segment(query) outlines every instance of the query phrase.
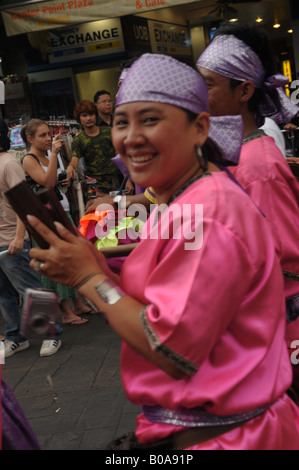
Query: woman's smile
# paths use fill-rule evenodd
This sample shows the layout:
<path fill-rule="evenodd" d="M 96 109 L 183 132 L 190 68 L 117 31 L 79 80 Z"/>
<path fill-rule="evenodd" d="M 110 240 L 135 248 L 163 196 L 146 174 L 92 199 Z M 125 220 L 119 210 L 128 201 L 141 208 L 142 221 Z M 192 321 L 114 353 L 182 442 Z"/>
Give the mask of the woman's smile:
<path fill-rule="evenodd" d="M 137 166 L 149 163 L 150 162 L 157 156 L 157 153 L 151 152 L 152 153 L 147 152 L 145 153 L 140 153 L 132 155 L 133 154 L 129 154 L 128 157 L 133 165 Z"/>

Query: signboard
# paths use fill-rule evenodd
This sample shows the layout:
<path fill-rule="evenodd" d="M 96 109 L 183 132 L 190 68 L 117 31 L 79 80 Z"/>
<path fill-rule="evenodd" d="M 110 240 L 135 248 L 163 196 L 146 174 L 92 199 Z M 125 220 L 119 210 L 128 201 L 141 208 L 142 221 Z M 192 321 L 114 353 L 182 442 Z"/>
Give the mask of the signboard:
<path fill-rule="evenodd" d="M 98 21 L 87 23 L 83 25 L 78 25 L 46 31 L 40 31 L 16 36 L 14 39 L 15 46 L 24 54 L 27 64 L 27 71 L 31 72 L 69 66 L 80 63 L 98 60 L 104 60 L 108 58 L 124 55 L 125 49 L 121 25 L 119 18 Z"/>
<path fill-rule="evenodd" d="M 1 8 L 2 14 L 7 36 L 12 36 L 28 32 L 46 30 L 71 25 L 90 22 L 99 19 L 112 18 L 144 12 L 186 3 L 186 0 L 62 0 L 37 3 L 33 3 L 22 7 L 11 7 Z M 199 0 L 188 0 L 189 4 Z"/>
<path fill-rule="evenodd" d="M 136 55 L 147 52 L 151 52 L 150 37 L 148 27 L 148 22 L 145 18 L 138 16 L 129 16 L 121 18 L 122 27 L 124 38 L 125 44 L 127 52 L 130 52 L 130 55 Z"/>
<path fill-rule="evenodd" d="M 148 20 L 148 27 L 150 35 L 151 48 L 153 53 L 164 53 L 169 55 L 180 56 L 192 56 L 191 42 L 188 27 L 184 26 L 150 20 Z"/>
<path fill-rule="evenodd" d="M 49 63 L 56 64 L 61 62 L 65 65 L 68 61 L 73 60 L 90 59 L 100 56 L 104 56 L 121 52 L 125 52 L 121 27 L 119 18 L 105 20 L 93 22 L 62 29 L 56 30 L 50 35 L 51 51 L 49 55 Z"/>

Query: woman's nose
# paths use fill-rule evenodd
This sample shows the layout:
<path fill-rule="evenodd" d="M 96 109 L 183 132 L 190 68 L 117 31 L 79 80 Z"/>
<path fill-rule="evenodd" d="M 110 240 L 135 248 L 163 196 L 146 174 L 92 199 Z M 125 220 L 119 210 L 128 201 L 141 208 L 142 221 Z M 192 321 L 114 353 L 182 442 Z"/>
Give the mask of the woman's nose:
<path fill-rule="evenodd" d="M 145 138 L 139 126 L 137 125 L 130 125 L 128 129 L 127 128 L 127 133 L 125 139 L 125 144 L 128 145 L 138 145 L 142 144 L 145 140 Z"/>

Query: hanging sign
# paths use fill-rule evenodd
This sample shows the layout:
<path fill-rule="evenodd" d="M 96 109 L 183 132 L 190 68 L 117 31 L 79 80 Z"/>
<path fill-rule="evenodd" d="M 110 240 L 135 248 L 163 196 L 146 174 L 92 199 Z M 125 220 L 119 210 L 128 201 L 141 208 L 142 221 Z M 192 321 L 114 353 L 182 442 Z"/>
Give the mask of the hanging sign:
<path fill-rule="evenodd" d="M 121 17 L 121 21 L 126 50 L 136 55 L 140 53 L 151 52 L 150 37 L 148 27 L 148 21 L 146 18 L 136 15 L 130 15 L 122 18 Z"/>
<path fill-rule="evenodd" d="M 55 64 L 61 62 L 66 63 L 70 60 L 90 59 L 90 58 L 118 53 L 125 51 L 124 46 L 121 26 L 119 18 L 115 18 L 101 21 L 92 22 L 67 28 L 56 29 L 50 34 L 51 48 L 51 52 L 48 57 L 49 63 Z"/>
<path fill-rule="evenodd" d="M 158 21 L 148 20 L 148 26 L 150 37 L 152 52 L 157 53 L 164 53 L 169 55 L 180 56 L 191 56 L 192 54 L 190 35 L 188 27 L 184 26 L 167 23 L 160 22 Z"/>
<path fill-rule="evenodd" d="M 186 0 L 67 0 L 61 1 L 57 0 L 31 4 L 21 7 L 10 8 L 8 1 L 5 6 L 1 5 L 2 14 L 7 36 L 11 36 L 30 32 L 51 29 L 68 25 L 90 22 L 96 19 L 103 19 L 124 16 L 143 12 L 147 12 L 158 9 L 186 3 Z M 188 0 L 188 3 L 192 3 L 198 0 Z"/>

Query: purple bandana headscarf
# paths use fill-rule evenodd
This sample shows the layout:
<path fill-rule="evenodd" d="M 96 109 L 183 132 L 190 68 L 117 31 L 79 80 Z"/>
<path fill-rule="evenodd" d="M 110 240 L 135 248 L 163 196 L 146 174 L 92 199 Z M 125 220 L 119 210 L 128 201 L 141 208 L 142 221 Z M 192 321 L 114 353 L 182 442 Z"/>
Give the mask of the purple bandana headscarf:
<path fill-rule="evenodd" d="M 158 54 L 143 54 L 129 69 L 119 89 L 115 106 L 136 102 L 156 102 L 168 104 L 199 114 L 204 111 L 209 112 L 208 92 L 205 84 L 199 73 L 189 66 L 169 56 Z M 216 153 L 213 161 L 227 165 L 233 165 L 238 163 L 243 136 L 243 125 L 241 116 L 210 117 L 210 128 L 209 137 L 216 145 L 221 155 L 216 158 Z"/>
<path fill-rule="evenodd" d="M 277 123 L 288 123 L 299 112 L 299 108 L 287 97 L 282 88 L 290 81 L 286 76 L 279 74 L 274 75 L 267 78 L 262 64 L 259 58 L 251 48 L 233 35 L 221 35 L 214 38 L 210 45 L 204 51 L 197 61 L 197 66 L 205 68 L 228 78 L 243 81 L 249 80 L 258 88 L 263 91 L 263 95 L 256 118 L 258 127 L 263 125 L 265 116 L 272 116 Z"/>
<path fill-rule="evenodd" d="M 125 77 L 129 69 L 130 68 L 124 68 L 121 72 L 119 77 L 118 82 L 122 82 L 120 81 L 124 80 Z"/>

